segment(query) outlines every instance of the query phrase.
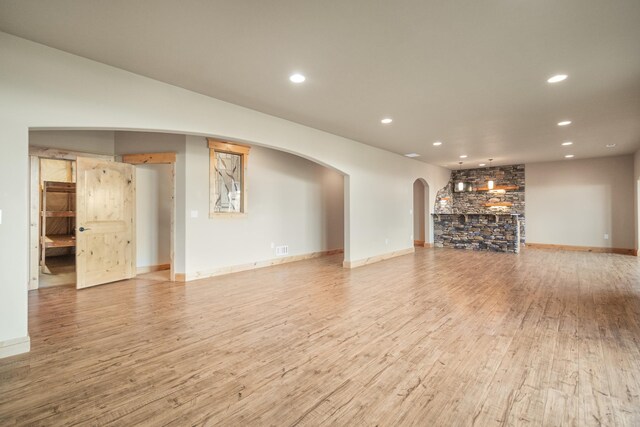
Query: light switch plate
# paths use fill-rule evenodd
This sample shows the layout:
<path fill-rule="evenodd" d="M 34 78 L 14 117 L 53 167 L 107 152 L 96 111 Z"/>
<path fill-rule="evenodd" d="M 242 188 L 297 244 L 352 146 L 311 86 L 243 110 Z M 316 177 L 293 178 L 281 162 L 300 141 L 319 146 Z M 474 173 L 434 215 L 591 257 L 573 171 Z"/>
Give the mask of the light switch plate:
<path fill-rule="evenodd" d="M 199 211 L 197 210 L 192 210 L 191 213 L 191 218 L 198 218 L 199 214 Z"/>

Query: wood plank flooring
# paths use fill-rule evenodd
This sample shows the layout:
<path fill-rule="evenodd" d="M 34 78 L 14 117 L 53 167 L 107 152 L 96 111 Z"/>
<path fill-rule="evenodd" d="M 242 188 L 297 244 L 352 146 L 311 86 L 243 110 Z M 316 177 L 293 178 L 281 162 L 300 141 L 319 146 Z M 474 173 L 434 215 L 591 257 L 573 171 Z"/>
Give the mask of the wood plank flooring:
<path fill-rule="evenodd" d="M 31 291 L 29 301 L 32 352 L 0 361 L 0 425 L 279 425 L 419 425 L 428 426 L 473 425 L 640 425 L 640 264 L 638 258 L 620 255 L 526 250 L 519 255 L 418 248 L 416 253 L 352 270 L 341 269 L 339 255 L 182 284 L 142 278 L 78 291 L 67 286 Z"/>

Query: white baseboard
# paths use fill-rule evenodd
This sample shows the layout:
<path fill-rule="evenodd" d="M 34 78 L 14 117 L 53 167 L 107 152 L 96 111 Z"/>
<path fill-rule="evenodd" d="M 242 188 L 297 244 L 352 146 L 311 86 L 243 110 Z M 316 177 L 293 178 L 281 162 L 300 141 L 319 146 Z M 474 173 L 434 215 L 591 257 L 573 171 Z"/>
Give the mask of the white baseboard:
<path fill-rule="evenodd" d="M 392 258 L 413 253 L 414 253 L 416 248 L 413 247 L 375 256 L 353 261 L 344 261 L 343 266 L 350 269 L 378 262 Z"/>
<path fill-rule="evenodd" d="M 306 254 L 283 257 L 268 260 L 245 264 L 211 269 L 190 274 L 176 274 L 176 281 L 185 282 L 207 278 L 244 271 L 261 268 L 309 259 L 343 253 L 343 249 L 336 249 L 325 251 L 315 252 Z"/>
<path fill-rule="evenodd" d="M 600 247 L 581 246 L 569 245 L 551 244 L 531 243 L 527 242 L 524 247 L 536 249 L 547 249 L 569 251 L 571 251 L 601 253 L 609 253 L 627 255 L 638 256 L 638 252 L 636 249 L 624 248 Z"/>
<path fill-rule="evenodd" d="M 3 358 L 29 352 L 30 350 L 30 337 L 26 336 L 4 341 L 0 341 L 0 358 Z"/>

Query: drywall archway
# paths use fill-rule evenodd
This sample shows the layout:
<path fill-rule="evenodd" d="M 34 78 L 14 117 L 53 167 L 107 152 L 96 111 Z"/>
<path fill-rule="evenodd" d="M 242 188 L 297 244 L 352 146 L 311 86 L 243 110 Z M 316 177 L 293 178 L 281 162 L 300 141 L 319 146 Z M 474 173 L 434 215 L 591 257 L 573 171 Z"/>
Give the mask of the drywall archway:
<path fill-rule="evenodd" d="M 274 246 L 291 245 L 291 258 L 313 254 L 349 252 L 348 213 L 348 176 L 341 171 L 284 150 L 279 150 L 259 144 L 247 144 L 253 147 L 248 174 L 259 173 L 260 181 L 249 179 L 249 188 L 262 188 L 256 194 L 261 203 L 261 211 L 250 211 L 247 217 L 228 222 L 217 216 L 215 225 L 201 221 L 208 216 L 209 174 L 209 149 L 206 137 L 153 131 L 129 131 L 105 129 L 82 130 L 67 127 L 32 130 L 29 134 L 34 145 L 58 150 L 113 155 L 117 156 L 153 152 L 177 152 L 176 176 L 177 198 L 177 214 L 175 222 L 177 241 L 175 257 L 179 281 L 220 274 L 220 271 L 237 271 L 254 264 L 267 265 L 269 261 L 284 261 L 276 258 Z M 248 233 L 242 240 L 255 241 L 251 252 L 246 250 L 246 245 L 234 256 L 226 249 L 224 256 L 215 255 L 210 245 L 201 245 L 202 236 L 210 234 L 220 236 L 238 227 L 242 223 L 239 232 Z M 281 193 L 273 188 L 299 188 L 299 197 L 287 198 L 285 204 L 274 205 Z M 268 234 L 255 229 L 257 218 L 266 221 L 266 215 L 270 215 Z M 313 230 L 304 227 L 292 235 L 287 231 L 295 224 L 314 224 Z M 273 182 L 287 179 L 291 186 L 273 186 Z M 287 228 L 278 226 L 278 218 L 289 218 Z M 272 234 L 266 243 L 258 240 Z M 234 238 L 230 235 L 224 240 L 232 242 Z M 285 210 L 277 207 L 286 205 L 290 207 Z"/>
<path fill-rule="evenodd" d="M 450 171 L 319 130 L 209 97 L 6 34 L 0 32 L 0 51 L 4 60 L 0 90 L 4 108 L 0 107 L 0 143 L 3 147 L 3 156 L 0 160 L 0 194 L 12 203 L 2 205 L 3 223 L 0 229 L 0 240 L 15 242 L 0 249 L 0 268 L 8 285 L 0 288 L 0 342 L 17 342 L 15 352 L 28 351 L 27 308 L 26 284 L 29 278 L 28 260 L 29 200 L 29 165 L 27 161 L 30 129 L 98 129 L 154 131 L 224 138 L 239 142 L 243 141 L 295 154 L 341 171 L 345 176 L 345 260 L 350 268 L 401 254 L 412 248 L 412 218 L 408 213 L 412 206 L 411 181 L 423 176 L 432 188 L 441 188 L 449 179 Z"/>

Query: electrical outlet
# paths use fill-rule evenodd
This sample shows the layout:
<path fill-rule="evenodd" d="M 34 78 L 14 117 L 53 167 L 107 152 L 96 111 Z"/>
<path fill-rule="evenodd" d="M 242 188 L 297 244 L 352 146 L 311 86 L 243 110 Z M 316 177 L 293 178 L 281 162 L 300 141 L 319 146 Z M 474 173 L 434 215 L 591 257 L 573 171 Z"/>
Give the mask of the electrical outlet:
<path fill-rule="evenodd" d="M 604 234 L 604 239 L 607 240 L 609 239 L 609 234 Z"/>
<path fill-rule="evenodd" d="M 275 248 L 276 252 L 276 256 L 284 256 L 288 255 L 289 251 L 288 250 L 288 245 L 281 245 L 283 246 L 278 246 Z"/>

